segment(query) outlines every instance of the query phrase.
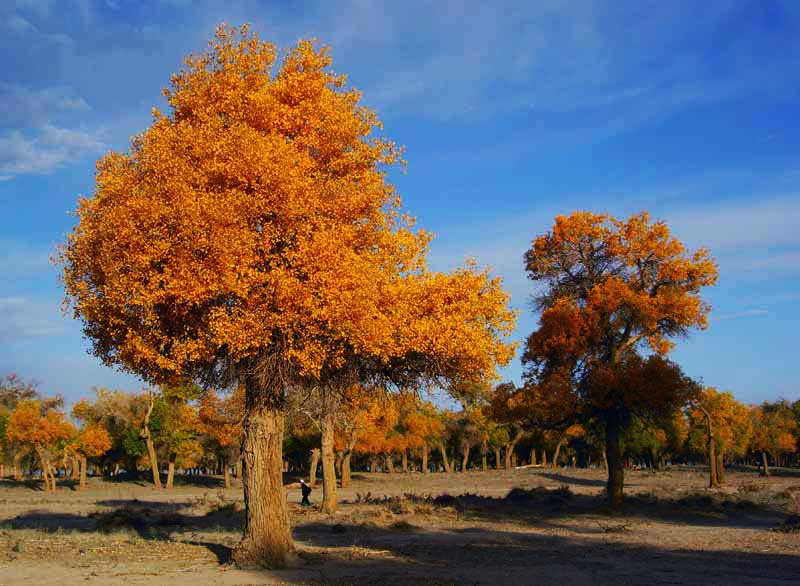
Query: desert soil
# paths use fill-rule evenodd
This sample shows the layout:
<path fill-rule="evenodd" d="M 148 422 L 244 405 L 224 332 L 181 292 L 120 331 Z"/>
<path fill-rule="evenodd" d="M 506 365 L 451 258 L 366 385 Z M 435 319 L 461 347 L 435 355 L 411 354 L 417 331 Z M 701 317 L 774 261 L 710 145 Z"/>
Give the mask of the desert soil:
<path fill-rule="evenodd" d="M 229 564 L 230 550 L 237 543 L 243 520 L 240 488 L 219 489 L 219 479 L 207 478 L 169 490 L 155 490 L 145 483 L 90 481 L 90 488 L 81 492 L 63 486 L 53 495 L 8 480 L 0 482 L 0 584 L 50 585 L 93 584 L 134 586 L 139 584 L 228 585 L 283 584 L 473 585 L 582 584 L 800 584 L 800 522 L 795 516 L 800 498 L 800 472 L 785 470 L 769 479 L 760 479 L 753 470 L 728 471 L 725 489 L 709 491 L 702 469 L 674 469 L 666 472 L 628 471 L 626 477 L 627 502 L 620 511 L 609 512 L 602 503 L 603 470 L 531 469 L 443 474 L 355 474 L 352 486 L 339 491 L 340 511 L 332 517 L 299 505 L 300 491 L 291 479 L 286 480 L 297 551 L 288 569 L 280 571 L 240 571 Z M 319 485 L 311 497 L 315 505 L 322 498 Z"/>

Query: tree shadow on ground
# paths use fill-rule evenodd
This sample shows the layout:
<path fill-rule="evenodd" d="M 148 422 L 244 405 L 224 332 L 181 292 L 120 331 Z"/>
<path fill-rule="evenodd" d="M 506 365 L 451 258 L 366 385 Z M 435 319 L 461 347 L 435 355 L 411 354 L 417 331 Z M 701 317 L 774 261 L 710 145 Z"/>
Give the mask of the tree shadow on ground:
<path fill-rule="evenodd" d="M 540 476 L 558 482 L 580 486 L 605 487 L 606 483 L 604 480 L 584 478 L 576 477 L 554 472 L 543 472 L 538 475 Z M 625 485 L 629 487 L 631 485 Z"/>
<path fill-rule="evenodd" d="M 22 480 L 16 480 L 12 478 L 4 478 L 0 480 L 0 489 L 4 489 L 27 488 L 34 491 L 40 492 L 44 492 L 43 481 L 36 479 L 26 478 Z"/>
<path fill-rule="evenodd" d="M 573 494 L 563 489 L 549 490 L 540 488 L 527 491 L 516 489 L 506 499 L 466 495 L 428 499 L 422 497 L 386 499 L 349 510 L 327 522 L 300 520 L 293 532 L 299 546 L 299 560 L 288 570 L 275 574 L 283 579 L 325 584 L 426 584 L 531 584 L 532 576 L 543 585 L 569 579 L 571 586 L 582 584 L 649 584 L 670 583 L 699 584 L 718 583 L 735 584 L 800 582 L 800 556 L 734 551 L 697 551 L 690 549 L 667 549 L 615 538 L 614 533 L 635 534 L 649 529 L 632 521 L 655 518 L 682 524 L 758 527 L 778 514 L 761 508 L 724 511 L 708 518 L 701 508 L 714 505 L 700 497 L 688 501 L 650 502 L 633 497 L 613 516 L 602 508 L 602 498 Z M 208 548 L 220 564 L 230 563 L 232 550 L 224 544 L 193 534 L 203 531 L 240 532 L 245 518 L 237 503 L 225 503 L 201 515 L 182 511 L 192 504 L 132 499 L 97 501 L 111 510 L 87 515 L 31 511 L 1 523 L 0 529 L 36 529 L 51 532 L 109 532 L 130 529 L 146 540 L 170 540 L 175 533 L 191 534 L 191 544 Z M 457 528 L 446 524 L 431 529 L 415 526 L 416 506 L 434 519 L 447 518 L 446 508 L 461 521 Z M 369 512 L 384 513 L 399 504 L 406 518 L 388 526 L 368 522 L 382 517 Z M 507 524 L 503 530 L 463 524 L 501 521 Z M 559 531 L 548 533 L 525 531 L 527 524 Z"/>
<path fill-rule="evenodd" d="M 347 549 L 356 546 L 384 554 L 382 559 L 367 558 L 356 561 L 328 553 L 309 560 L 326 567 L 323 583 L 347 576 L 354 583 L 369 583 L 368 576 L 380 576 L 380 584 L 411 583 L 415 577 L 439 584 L 508 584 L 553 583 L 567 579 L 573 584 L 652 584 L 667 583 L 700 584 L 717 583 L 721 584 L 784 583 L 800 580 L 800 560 L 797 556 L 736 551 L 699 551 L 691 549 L 670 549 L 619 542 L 606 542 L 581 536 L 569 537 L 472 528 L 432 530 L 410 527 L 397 529 L 353 524 L 341 526 L 334 532 L 327 524 L 307 524 L 295 529 L 296 539 L 301 543 L 318 547 Z M 450 578 L 452 582 L 442 582 L 433 578 Z"/>
<path fill-rule="evenodd" d="M 511 523 L 522 526 L 548 526 L 566 528 L 572 527 L 562 523 L 566 519 L 583 519 L 595 526 L 600 526 L 610 520 L 632 523 L 640 523 L 648 520 L 676 524 L 703 527 L 721 527 L 761 529 L 773 527 L 788 517 L 788 510 L 783 503 L 757 502 L 726 493 L 691 493 L 680 496 L 657 498 L 651 494 L 629 495 L 621 507 L 609 508 L 602 495 L 574 494 L 566 487 L 555 489 L 539 487 L 531 489 L 514 488 L 505 497 L 493 497 L 474 494 L 444 495 L 435 498 L 411 495 L 386 499 L 372 499 L 371 503 L 402 509 L 404 501 L 412 507 L 427 506 L 455 509 L 462 520 Z"/>

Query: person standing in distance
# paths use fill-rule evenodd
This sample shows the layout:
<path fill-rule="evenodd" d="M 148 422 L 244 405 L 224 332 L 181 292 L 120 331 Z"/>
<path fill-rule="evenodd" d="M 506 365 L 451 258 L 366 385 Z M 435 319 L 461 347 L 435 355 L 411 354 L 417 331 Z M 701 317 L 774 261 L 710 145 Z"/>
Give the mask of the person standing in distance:
<path fill-rule="evenodd" d="M 310 506 L 311 504 L 309 500 L 309 496 L 313 489 L 302 479 L 300 481 L 301 485 L 302 497 L 301 506 Z"/>

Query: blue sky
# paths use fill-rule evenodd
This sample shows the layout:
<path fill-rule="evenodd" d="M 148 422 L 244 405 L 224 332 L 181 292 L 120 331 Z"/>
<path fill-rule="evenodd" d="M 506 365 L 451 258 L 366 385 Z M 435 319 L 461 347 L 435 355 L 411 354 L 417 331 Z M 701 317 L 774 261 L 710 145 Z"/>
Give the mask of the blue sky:
<path fill-rule="evenodd" d="M 40 380 L 44 392 L 61 392 L 73 401 L 98 384 L 138 389 L 140 382 L 102 366 L 88 354 L 77 323 L 60 315 L 61 290 L 48 257 L 70 228 L 77 195 L 92 192 L 94 162 L 106 149 L 126 149 L 130 136 L 149 125 L 151 106 L 161 104 L 160 91 L 187 53 L 203 49 L 217 22 L 249 23 L 265 38 L 284 46 L 309 36 L 332 45 L 335 69 L 347 74 L 385 121 L 387 135 L 407 146 L 408 173 L 392 175 L 406 206 L 422 226 L 437 233 L 430 255 L 433 268 L 450 269 L 471 255 L 503 276 L 520 315 L 517 338 L 524 338 L 536 324 L 527 302 L 532 290 L 523 273 L 521 256 L 534 236 L 548 229 L 554 215 L 582 208 L 625 215 L 647 209 L 667 222 L 691 246 L 708 245 L 720 263 L 720 282 L 707 296 L 714 308 L 710 328 L 682 343 L 674 356 L 689 373 L 750 403 L 778 397 L 800 398 L 794 370 L 800 295 L 800 3 L 785 1 L 680 2 L 596 1 L 379 3 L 358 0 L 312 3 L 238 1 L 4 0 L 0 12 L 0 204 L 5 212 L 0 227 L 0 373 L 13 372 Z M 518 381 L 521 370 L 517 360 L 504 374 Z"/>

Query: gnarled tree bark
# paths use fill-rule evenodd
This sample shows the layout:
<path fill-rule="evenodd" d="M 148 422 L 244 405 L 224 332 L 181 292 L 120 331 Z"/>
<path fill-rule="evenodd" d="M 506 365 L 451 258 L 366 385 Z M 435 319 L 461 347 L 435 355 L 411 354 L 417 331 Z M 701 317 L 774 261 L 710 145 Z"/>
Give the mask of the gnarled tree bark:
<path fill-rule="evenodd" d="M 288 555 L 293 549 L 286 497 L 283 485 L 283 465 L 282 454 L 284 427 L 284 418 L 280 391 L 263 389 L 255 377 L 245 377 L 246 399 L 244 423 L 244 436 L 242 448 L 243 466 L 242 471 L 245 507 L 245 525 L 242 539 L 233 552 L 233 559 L 239 567 L 253 567 L 282 568 L 286 566 Z"/>

